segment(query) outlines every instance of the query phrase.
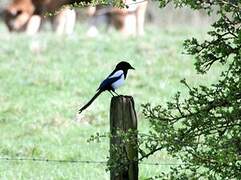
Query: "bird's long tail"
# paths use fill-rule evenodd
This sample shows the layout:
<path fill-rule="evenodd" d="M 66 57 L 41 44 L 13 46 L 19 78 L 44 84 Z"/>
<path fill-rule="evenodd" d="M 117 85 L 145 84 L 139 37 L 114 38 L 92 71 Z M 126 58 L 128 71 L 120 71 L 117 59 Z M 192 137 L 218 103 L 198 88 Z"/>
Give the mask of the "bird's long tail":
<path fill-rule="evenodd" d="M 90 101 L 86 104 L 79 110 L 79 114 L 89 106 L 91 105 L 91 103 L 103 92 L 100 90 L 98 91 L 97 92 L 93 97 L 92 97 Z"/>

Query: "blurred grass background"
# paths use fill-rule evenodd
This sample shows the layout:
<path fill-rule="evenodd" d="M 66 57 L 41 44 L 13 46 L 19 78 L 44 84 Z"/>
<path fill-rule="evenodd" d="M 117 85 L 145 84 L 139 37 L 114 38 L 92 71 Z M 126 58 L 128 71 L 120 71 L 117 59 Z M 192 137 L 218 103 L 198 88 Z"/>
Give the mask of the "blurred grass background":
<path fill-rule="evenodd" d="M 154 105 L 163 104 L 174 96 L 175 92 L 180 91 L 186 96 L 187 92 L 186 88 L 179 83 L 181 79 L 186 78 L 191 85 L 210 84 L 217 80 L 221 67 L 214 68 L 207 74 L 203 76 L 196 74 L 194 67 L 195 58 L 183 54 L 184 50 L 182 44 L 185 39 L 195 37 L 202 39 L 206 38 L 207 27 L 200 22 L 199 26 L 194 26 L 179 24 L 162 26 L 158 23 L 147 25 L 145 36 L 138 38 L 122 38 L 119 33 L 114 31 L 108 34 L 102 34 L 93 39 L 85 36 L 87 29 L 86 24 L 78 23 L 74 34 L 68 37 L 62 37 L 55 35 L 49 31 L 44 31 L 33 37 L 22 34 L 9 34 L 1 21 L 0 26 L 0 129 L 1 133 L 0 140 L 0 157 L 32 157 L 52 159 L 79 160 L 91 160 L 98 161 L 107 160 L 109 143 L 107 138 L 100 143 L 86 143 L 89 137 L 97 132 L 103 133 L 109 131 L 109 106 L 111 97 L 110 93 L 103 93 L 81 116 L 77 116 L 78 108 L 87 102 L 92 96 L 100 83 L 113 69 L 118 62 L 122 60 L 129 61 L 137 70 L 129 72 L 125 86 L 118 90 L 118 94 L 132 95 L 135 100 L 139 123 L 138 127 L 141 132 L 149 132 L 148 121 L 144 119 L 141 113 L 141 104 L 149 102 Z M 85 180 L 100 179 L 109 179 L 109 175 L 104 164 L 79 164 L 12 161 L 0 161 L 0 179 L 81 179 Z M 140 168 L 140 179 L 144 179 L 168 170 L 171 166 L 152 166 L 142 164 Z M 177 162 L 167 156 L 165 151 L 153 156 L 144 162 L 173 163 Z"/>

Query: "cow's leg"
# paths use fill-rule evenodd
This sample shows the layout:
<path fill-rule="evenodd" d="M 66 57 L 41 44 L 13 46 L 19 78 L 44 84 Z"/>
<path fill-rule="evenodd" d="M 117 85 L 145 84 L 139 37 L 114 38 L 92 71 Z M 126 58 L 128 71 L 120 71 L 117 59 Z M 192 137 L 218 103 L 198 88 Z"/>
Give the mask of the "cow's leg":
<path fill-rule="evenodd" d="M 68 35 L 73 33 L 76 21 L 76 13 L 74 9 L 68 9 L 70 8 L 66 9 L 65 16 L 66 16 L 65 25 L 65 33 Z"/>
<path fill-rule="evenodd" d="M 147 5 L 147 3 L 149 2 L 145 1 L 140 3 L 139 2 L 138 7 L 136 11 L 136 29 L 137 35 L 143 35 L 144 33 L 144 26 L 145 16 Z"/>
<path fill-rule="evenodd" d="M 120 30 L 122 33 L 123 34 L 126 36 L 134 35 L 135 37 L 136 33 L 136 17 L 135 12 L 129 12 L 125 14 L 123 19 L 124 21 L 123 26 Z"/>
<path fill-rule="evenodd" d="M 73 32 L 76 20 L 76 14 L 74 10 L 67 7 L 65 8 L 59 12 L 58 13 L 58 14 L 53 17 L 53 21 L 52 23 L 54 31 L 58 34 L 71 34 Z"/>
<path fill-rule="evenodd" d="M 33 35 L 37 33 L 40 29 L 41 23 L 41 16 L 37 15 L 33 15 L 29 20 L 26 27 L 26 33 L 29 35 Z"/>

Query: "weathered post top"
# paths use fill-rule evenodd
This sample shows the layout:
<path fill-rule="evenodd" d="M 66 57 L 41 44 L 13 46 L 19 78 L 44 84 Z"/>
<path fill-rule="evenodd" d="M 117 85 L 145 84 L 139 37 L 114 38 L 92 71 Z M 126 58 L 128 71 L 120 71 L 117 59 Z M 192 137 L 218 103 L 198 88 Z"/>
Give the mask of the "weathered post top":
<path fill-rule="evenodd" d="M 110 116 L 110 120 L 112 120 L 114 118 L 115 121 L 117 119 L 122 121 L 123 119 L 122 125 L 124 126 L 125 124 L 126 128 L 124 129 L 129 128 L 137 128 L 137 119 L 134 104 L 134 100 L 132 96 L 116 96 L 111 99 Z M 114 116 L 116 117 L 113 117 Z"/>
<path fill-rule="evenodd" d="M 111 170 L 110 175 L 110 180 L 138 180 L 138 165 L 137 158 L 138 160 L 137 129 L 137 118 L 134 103 L 134 99 L 130 96 L 116 96 L 111 99 L 110 114 L 110 130 L 111 134 L 110 143 L 110 159 L 116 160 L 115 164 L 119 164 L 121 168 L 121 172 L 117 172 L 115 169 Z M 123 142 L 122 136 L 119 136 L 117 132 L 118 130 L 124 133 L 130 132 L 130 130 L 135 133 L 130 136 L 131 140 L 127 144 Z M 122 154 L 124 157 L 116 157 L 117 154 Z"/>

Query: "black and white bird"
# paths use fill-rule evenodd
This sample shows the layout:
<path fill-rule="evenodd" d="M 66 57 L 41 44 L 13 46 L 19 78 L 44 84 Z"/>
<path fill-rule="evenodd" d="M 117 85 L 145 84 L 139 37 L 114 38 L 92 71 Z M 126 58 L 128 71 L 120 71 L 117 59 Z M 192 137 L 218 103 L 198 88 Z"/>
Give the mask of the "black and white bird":
<path fill-rule="evenodd" d="M 114 96 L 113 94 L 114 92 L 117 96 L 118 94 L 114 91 L 118 88 L 123 85 L 124 82 L 127 76 L 127 73 L 129 69 L 135 69 L 127 62 L 123 61 L 119 63 L 118 63 L 115 68 L 113 72 L 104 80 L 102 82 L 97 90 L 96 94 L 94 95 L 90 101 L 79 110 L 79 114 L 80 113 L 88 107 L 102 92 L 107 90 L 108 91 Z"/>

